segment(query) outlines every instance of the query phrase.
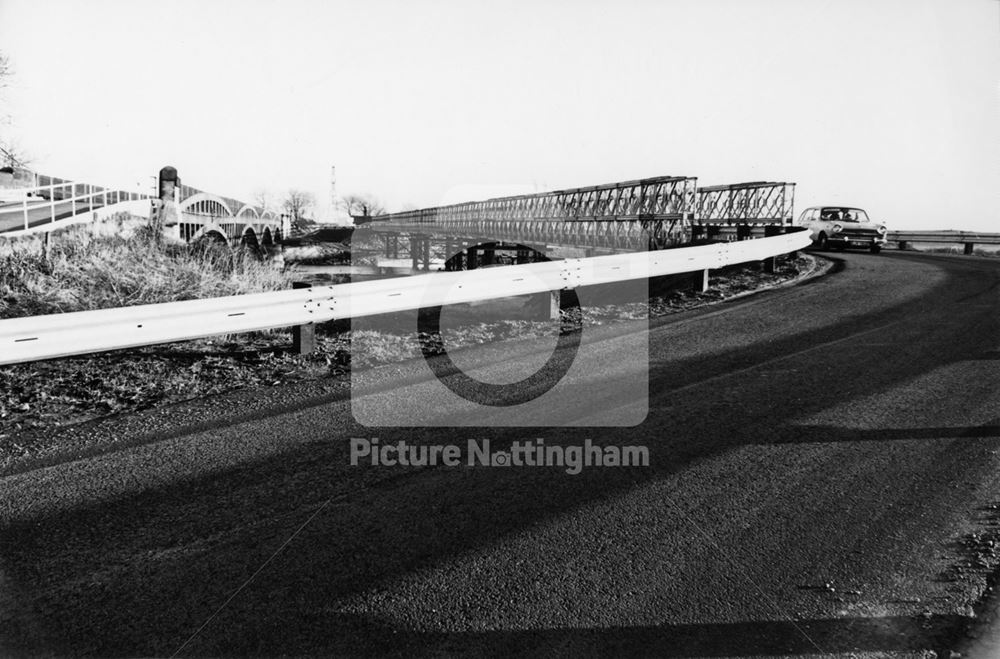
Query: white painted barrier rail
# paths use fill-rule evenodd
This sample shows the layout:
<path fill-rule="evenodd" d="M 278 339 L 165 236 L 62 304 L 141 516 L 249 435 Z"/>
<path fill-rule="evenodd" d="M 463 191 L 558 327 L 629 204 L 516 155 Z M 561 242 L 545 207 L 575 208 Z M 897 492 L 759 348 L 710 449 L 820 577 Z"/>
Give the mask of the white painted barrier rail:
<path fill-rule="evenodd" d="M 202 337 L 321 322 L 341 318 L 368 316 L 419 308 L 505 297 L 665 275 L 693 272 L 764 259 L 805 248 L 811 244 L 808 231 L 798 231 L 777 236 L 722 244 L 584 258 L 454 272 L 448 272 L 256 294 L 0 320 L 0 365 L 185 340 Z"/>

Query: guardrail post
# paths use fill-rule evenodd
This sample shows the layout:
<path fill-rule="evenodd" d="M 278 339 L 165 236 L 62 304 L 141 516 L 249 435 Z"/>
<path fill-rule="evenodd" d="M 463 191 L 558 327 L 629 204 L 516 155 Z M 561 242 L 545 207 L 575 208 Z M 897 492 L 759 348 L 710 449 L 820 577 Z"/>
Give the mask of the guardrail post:
<path fill-rule="evenodd" d="M 964 255 L 972 255 L 974 252 L 974 243 L 970 242 L 966 242 L 964 245 Z"/>
<path fill-rule="evenodd" d="M 420 246 L 417 238 L 411 235 L 409 238 L 410 246 L 411 267 L 415 272 L 419 267 L 419 254 Z"/>
<path fill-rule="evenodd" d="M 789 252 L 787 256 L 789 259 L 794 260 L 798 259 L 799 255 L 798 249 L 794 251 Z M 792 226 L 786 226 L 782 229 L 785 234 L 794 233 L 796 228 Z"/>
<path fill-rule="evenodd" d="M 540 318 L 547 320 L 557 320 L 560 318 L 561 300 L 561 291 L 557 290 L 553 291 L 538 293 L 536 299 L 537 301 L 532 303 L 533 307 Z"/>
<path fill-rule="evenodd" d="M 777 257 L 774 255 L 763 260 L 762 264 L 764 273 L 772 274 L 775 273 Z M 764 228 L 764 237 L 771 237 L 784 234 L 784 227 L 779 225 L 766 225 Z"/>
<path fill-rule="evenodd" d="M 309 354 L 315 351 L 316 344 L 315 335 L 315 323 L 309 323 L 304 325 L 297 325 L 293 327 L 293 345 L 292 349 L 293 353 L 301 355 Z M 304 282 L 293 282 L 293 289 L 311 288 L 311 284 Z"/>
<path fill-rule="evenodd" d="M 707 269 L 697 271 L 692 274 L 692 286 L 694 291 L 701 293 L 706 292 L 709 288 L 709 270 Z"/>

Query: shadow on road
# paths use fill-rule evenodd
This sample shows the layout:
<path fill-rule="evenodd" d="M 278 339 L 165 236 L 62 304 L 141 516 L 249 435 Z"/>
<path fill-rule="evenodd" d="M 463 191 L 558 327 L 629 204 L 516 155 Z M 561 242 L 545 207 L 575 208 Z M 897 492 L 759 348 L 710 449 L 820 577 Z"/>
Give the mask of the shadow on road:
<path fill-rule="evenodd" d="M 192 481 L 165 483 L 161 488 L 100 505 L 83 506 L 50 517 L 13 521 L 3 526 L 0 562 L 8 594 L 0 620 L 10 648 L 78 655 L 170 655 L 209 619 L 204 631 L 184 649 L 189 654 L 419 654 L 423 653 L 702 656 L 812 652 L 916 650 L 964 621 L 960 616 L 861 618 L 624 628 L 475 632 L 444 634 L 411 632 L 338 609 L 340 601 L 443 562 L 684 469 L 692 460 L 761 441 L 797 442 L 994 437 L 998 425 L 945 428 L 851 430 L 794 425 L 794 419 L 913 378 L 942 365 L 982 355 L 983 343 L 996 339 L 997 321 L 991 309 L 940 305 L 941 298 L 984 289 L 983 273 L 961 269 L 919 300 L 842 320 L 820 331 L 761 341 L 705 360 L 671 361 L 668 353 L 652 372 L 650 418 L 640 429 L 468 429 L 479 438 L 491 438 L 499 449 L 511 441 L 544 435 L 548 443 L 579 442 L 586 436 L 608 446 L 658 442 L 652 467 L 594 470 L 570 477 L 558 470 L 410 469 L 347 468 L 345 437 L 370 431 L 355 427 L 330 429 L 337 441 L 320 441 L 268 460 Z M 894 322 L 898 358 L 869 367 L 885 350 L 842 339 Z M 763 381 L 758 371 L 706 386 L 697 383 L 799 352 L 794 365 Z M 406 431 L 407 442 L 442 442 L 441 429 Z M 934 341 L 934 350 L 916 347 L 918 341 Z M 220 611 L 241 583 L 246 586 Z M 827 386 L 834 372 L 837 386 Z"/>

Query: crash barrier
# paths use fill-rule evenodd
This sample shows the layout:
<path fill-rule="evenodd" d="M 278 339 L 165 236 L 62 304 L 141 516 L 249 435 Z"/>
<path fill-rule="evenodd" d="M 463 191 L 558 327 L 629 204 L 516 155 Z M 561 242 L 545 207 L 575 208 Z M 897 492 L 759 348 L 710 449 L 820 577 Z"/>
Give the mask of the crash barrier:
<path fill-rule="evenodd" d="M 890 231 L 887 235 L 887 239 L 897 243 L 898 248 L 902 250 L 907 249 L 911 243 L 919 242 L 926 243 L 934 243 L 963 244 L 963 252 L 967 255 L 972 255 L 976 244 L 1000 244 L 1000 234 L 992 233 L 982 233 L 959 231 Z"/>
<path fill-rule="evenodd" d="M 811 243 L 808 231 L 793 229 L 791 233 L 758 239 L 667 250 L 603 256 L 386 279 L 255 294 L 0 320 L 0 365 L 179 341 L 202 337 L 292 326 L 301 326 L 342 318 L 361 317 L 408 310 L 515 296 L 673 274 L 700 273 L 740 263 L 759 261 L 806 248 Z"/>

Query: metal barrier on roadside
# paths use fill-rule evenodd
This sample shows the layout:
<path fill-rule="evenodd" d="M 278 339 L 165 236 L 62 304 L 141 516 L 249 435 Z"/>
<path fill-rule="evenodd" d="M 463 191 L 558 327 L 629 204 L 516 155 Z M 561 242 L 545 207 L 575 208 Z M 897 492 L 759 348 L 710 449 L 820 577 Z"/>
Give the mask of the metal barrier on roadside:
<path fill-rule="evenodd" d="M 911 243 L 925 243 L 962 244 L 964 254 L 969 255 L 973 254 L 976 244 L 989 244 L 996 245 L 1000 244 L 1000 234 L 994 233 L 981 233 L 961 231 L 890 231 L 887 235 L 888 240 L 896 242 L 899 249 L 903 250 L 908 248 Z"/>
<path fill-rule="evenodd" d="M 697 273 L 745 262 L 758 261 L 806 248 L 811 242 L 807 231 L 796 230 L 791 233 L 759 239 L 657 251 L 583 258 L 453 272 L 448 272 L 256 294 L 0 320 L 0 365 L 179 341 L 201 337 L 317 323 L 340 318 L 361 317 L 408 310 L 551 291 L 673 274 Z"/>

